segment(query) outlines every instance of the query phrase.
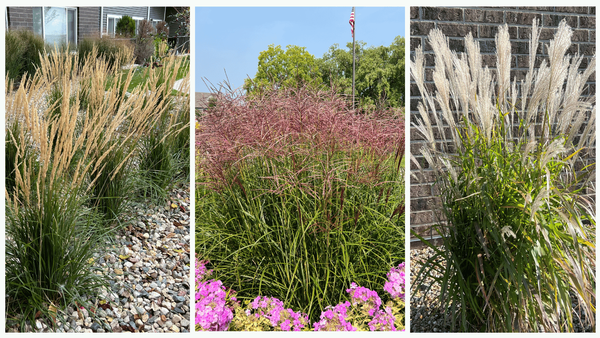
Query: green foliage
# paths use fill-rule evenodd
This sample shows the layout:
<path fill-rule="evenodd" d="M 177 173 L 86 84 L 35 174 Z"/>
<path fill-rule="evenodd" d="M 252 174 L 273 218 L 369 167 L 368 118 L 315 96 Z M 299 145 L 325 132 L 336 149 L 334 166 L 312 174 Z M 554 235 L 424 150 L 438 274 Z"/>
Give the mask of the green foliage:
<path fill-rule="evenodd" d="M 288 45 L 285 51 L 279 46 L 269 45 L 268 49 L 260 53 L 258 60 L 258 70 L 253 80 L 245 79 L 244 88 L 248 93 L 262 93 L 270 89 L 297 87 L 305 83 L 310 83 L 321 76 L 316 60 L 313 55 L 307 52 L 304 47 Z"/>
<path fill-rule="evenodd" d="M 245 80 L 244 89 L 249 93 L 261 93 L 268 89 L 275 89 L 285 87 L 295 87 L 303 83 L 310 83 L 315 86 L 324 85 L 333 87 L 340 93 L 352 97 L 352 71 L 353 67 L 352 56 L 352 43 L 347 43 L 347 49 L 340 49 L 336 43 L 320 58 L 316 59 L 302 47 L 288 45 L 285 51 L 279 46 L 270 45 L 268 49 L 260 53 L 257 72 L 254 78 Z M 364 110 L 381 110 L 391 107 L 399 108 L 404 107 L 405 99 L 404 89 L 405 67 L 405 41 L 403 37 L 397 36 L 390 46 L 382 46 L 365 48 L 366 43 L 362 41 L 357 41 L 356 48 L 355 94 L 358 105 Z"/>
<path fill-rule="evenodd" d="M 29 139 L 23 136 L 21 122 L 17 119 L 7 122 L 5 140 L 5 182 L 6 192 L 12 197 L 16 190 L 16 184 L 17 176 L 25 179 L 26 172 L 23 167 L 27 165 L 31 166 L 33 162 L 34 151 L 31 143 Z M 36 171 L 33 170 L 34 176 Z M 18 153 L 20 157 L 16 157 Z"/>
<path fill-rule="evenodd" d="M 190 37 L 190 7 L 174 7 L 176 13 L 169 16 L 174 19 L 177 24 L 177 29 L 174 36 L 181 37 Z"/>
<path fill-rule="evenodd" d="M 7 313 L 17 313 L 21 315 L 21 329 L 25 329 L 24 321 L 34 322 L 35 318 L 41 315 L 41 320 L 52 326 L 55 318 L 62 316 L 63 312 L 57 312 L 57 308 L 61 308 L 76 302 L 86 307 L 90 306 L 83 296 L 103 286 L 107 286 L 106 276 L 94 273 L 91 263 L 97 248 L 103 241 L 105 234 L 96 227 L 97 217 L 87 208 L 80 194 L 76 191 L 67 191 L 56 181 L 52 188 L 44 189 L 38 200 L 19 209 L 7 208 L 6 235 L 10 240 L 6 240 L 6 281 Z M 58 318 L 64 322 L 67 318 Z"/>
<path fill-rule="evenodd" d="M 451 52 L 447 40 L 439 30 L 432 30 L 428 40 L 435 54 L 435 96 L 431 95 L 424 84 L 425 57 L 421 48 L 417 49 L 411 71 L 424 99 L 418 106 L 422 116 L 415 125 L 427 141 L 421 152 L 436 178 L 436 185 L 441 195 L 441 212 L 448 222 L 433 227 L 442 238 L 443 246 L 437 247 L 417 236 L 435 250 L 435 255 L 424 263 L 413 286 L 420 289 L 425 277 L 434 278 L 441 288 L 440 300 L 454 329 L 465 331 L 538 332 L 574 331 L 574 316 L 579 316 L 583 327 L 595 329 L 595 213 L 587 192 L 595 174 L 595 162 L 586 155 L 595 146 L 595 98 L 582 98 L 586 83 L 595 70 L 595 65 L 580 70 L 581 57 L 565 55 L 571 44 L 571 31 L 563 20 L 549 46 L 550 61 L 544 60 L 539 67 L 534 67 L 536 47 L 530 49 L 530 70 L 520 84 L 522 92 L 517 92 L 517 83 L 510 84 L 511 59 L 508 26 L 501 26 L 496 37 L 498 77 L 497 83 L 488 68 L 482 68 L 482 57 L 471 33 L 465 38 L 466 56 Z M 534 20 L 531 45 L 536 46 L 540 32 Z M 449 89 L 457 83 L 471 90 L 459 91 Z M 573 306 L 571 294 L 576 296 L 577 306 Z M 555 90 L 564 86 L 568 91 Z M 450 126 L 443 132 L 442 125 Z"/>
<path fill-rule="evenodd" d="M 95 54 L 92 58 L 99 57 L 104 58 L 110 67 L 115 67 L 119 68 L 131 58 L 131 54 L 133 51 L 133 47 L 130 42 L 108 37 L 98 38 L 93 38 L 89 37 L 83 39 L 78 45 L 78 56 L 80 64 L 84 64 L 87 58 L 96 50 Z"/>
<path fill-rule="evenodd" d="M 168 131 L 164 129 L 167 127 L 167 122 L 162 117 L 156 128 L 153 129 L 148 135 L 142 139 L 140 157 L 140 172 L 142 180 L 145 183 L 140 191 L 145 197 L 158 198 L 162 198 L 166 196 L 166 189 L 172 179 L 175 175 L 174 164 L 168 144 L 165 141 Z"/>
<path fill-rule="evenodd" d="M 5 35 L 5 71 L 9 79 L 19 79 L 22 75 L 26 73 L 32 76 L 40 66 L 40 53 L 44 53 L 45 45 L 43 38 L 27 30 L 8 30 Z"/>
<path fill-rule="evenodd" d="M 293 175 L 295 164 L 310 160 L 301 156 L 277 159 L 248 159 L 228 173 L 236 182 L 217 194 L 201 186 L 197 188 L 196 222 L 197 249 L 201 256 L 210 259 L 217 279 L 237 291 L 237 299 L 250 299 L 258 295 L 270 295 L 283 300 L 288 306 L 307 313 L 314 322 L 325 305 L 338 303 L 346 298 L 345 290 L 353 281 L 372 289 L 381 289 L 384 283 L 382 276 L 404 256 L 403 225 L 399 217 L 392 216 L 402 197 L 401 180 L 391 167 L 393 161 L 389 160 L 381 164 L 387 174 L 377 186 L 353 181 L 351 177 L 337 173 L 357 164 L 359 154 L 352 160 L 340 153 L 332 158 L 321 157 L 321 164 L 314 158 L 310 170 L 289 178 L 318 190 L 330 191 L 324 196 L 313 196 L 296 184 L 283 179 L 278 181 L 263 178 L 278 175 Z M 336 168 L 333 186 L 327 187 L 325 174 L 332 169 Z"/>
<path fill-rule="evenodd" d="M 95 179 L 92 183 L 90 189 L 91 198 L 90 203 L 98 212 L 104 216 L 104 220 L 108 223 L 117 219 L 122 215 L 125 198 L 129 196 L 133 189 L 131 184 L 132 170 L 127 167 L 130 161 L 126 161 L 127 150 L 122 141 L 117 139 L 108 142 L 104 149 L 97 153 L 94 159 L 99 165 L 89 175 Z M 103 158 L 100 154 L 104 154 Z M 120 167 L 125 166 L 125 168 Z"/>
<path fill-rule="evenodd" d="M 366 43 L 362 41 L 357 41 L 356 48 L 355 94 L 360 106 L 364 108 L 375 107 L 380 110 L 389 107 L 404 107 L 405 96 L 404 91 L 405 65 L 404 57 L 405 53 L 405 41 L 403 37 L 397 36 L 391 45 L 365 48 Z M 352 96 L 352 69 L 353 65 L 352 56 L 352 43 L 347 43 L 347 50 L 340 49 L 336 43 L 316 62 L 322 74 L 323 84 L 335 87 L 339 92 Z"/>
<path fill-rule="evenodd" d="M 279 326 L 275 325 L 275 328 L 271 323 L 264 315 L 258 315 L 249 300 L 244 301 L 244 306 L 237 302 L 233 304 L 234 316 L 229 325 L 228 331 L 283 331 Z M 286 310 L 280 312 L 280 318 L 278 322 L 282 323 L 288 320 L 293 324 L 294 320 Z M 306 322 L 305 317 L 300 316 L 298 320 L 304 327 L 301 331 L 312 331 L 310 324 Z M 268 313 L 269 310 L 263 310 Z"/>
<path fill-rule="evenodd" d="M 116 27 L 116 33 L 123 36 L 128 37 L 133 37 L 135 34 L 135 29 L 136 27 L 135 22 L 132 18 L 132 17 L 125 15 L 120 18 L 117 22 Z"/>

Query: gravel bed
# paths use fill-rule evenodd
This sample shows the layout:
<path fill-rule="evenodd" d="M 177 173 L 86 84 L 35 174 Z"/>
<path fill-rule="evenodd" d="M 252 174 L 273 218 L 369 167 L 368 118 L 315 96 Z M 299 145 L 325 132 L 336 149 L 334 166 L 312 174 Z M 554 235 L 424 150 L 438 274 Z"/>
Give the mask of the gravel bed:
<path fill-rule="evenodd" d="M 410 266 L 411 282 L 410 317 L 411 332 L 451 332 L 450 318 L 446 324 L 444 321 L 446 311 L 451 311 L 445 308 L 442 308 L 438 299 L 441 289 L 439 284 L 437 284 L 433 278 L 427 278 L 418 290 L 414 289 L 415 278 L 421 268 L 423 262 L 433 256 L 434 250 L 427 247 L 422 249 L 417 249 L 411 250 L 411 262 Z M 574 328 L 575 332 L 593 332 L 593 328 L 589 325 L 583 325 L 582 322 L 585 317 L 582 313 L 579 313 L 578 308 L 579 303 L 575 294 L 571 292 L 571 298 L 573 306 L 573 312 Z M 436 277 L 442 276 L 440 272 L 433 272 Z M 426 291 L 430 285 L 431 287 L 427 293 Z"/>
<path fill-rule="evenodd" d="M 421 267 L 423 262 L 430 258 L 434 253 L 433 249 L 427 247 L 422 249 L 415 249 L 411 250 L 410 273 L 411 278 L 410 319 L 411 332 L 451 332 L 450 323 L 444 323 L 444 317 L 445 309 L 441 305 L 438 299 L 440 291 L 440 285 L 436 283 L 434 279 L 429 276 L 417 291 L 414 287 L 416 277 Z M 432 273 L 437 277 L 441 276 L 441 272 Z M 426 292 L 429 285 L 431 288 Z"/>
<path fill-rule="evenodd" d="M 130 225 L 117 232 L 111 245 L 97 254 L 94 264 L 103 271 L 99 273 L 110 276 L 110 290 L 101 290 L 99 299 L 89 299 L 94 305 L 94 314 L 85 309 L 70 306 L 63 310 L 68 322 L 63 325 L 60 321 L 55 331 L 60 332 L 190 332 L 190 324 L 190 198 L 189 187 L 171 190 L 169 200 L 163 205 L 156 206 L 147 203 L 127 202 L 127 210 L 125 219 Z M 37 331 L 49 332 L 54 330 L 36 319 Z M 15 332 L 18 328 L 9 328 L 7 332 Z M 30 325 L 25 331 L 32 331 Z"/>

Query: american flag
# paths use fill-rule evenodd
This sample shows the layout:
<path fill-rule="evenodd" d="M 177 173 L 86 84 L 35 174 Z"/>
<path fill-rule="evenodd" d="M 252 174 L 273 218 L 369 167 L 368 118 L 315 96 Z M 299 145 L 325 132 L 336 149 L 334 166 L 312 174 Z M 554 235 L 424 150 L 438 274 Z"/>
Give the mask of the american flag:
<path fill-rule="evenodd" d="M 354 14 L 354 7 L 353 7 L 350 18 L 349 23 L 351 26 L 351 30 L 353 38 L 354 36 L 354 27 L 355 23 Z"/>

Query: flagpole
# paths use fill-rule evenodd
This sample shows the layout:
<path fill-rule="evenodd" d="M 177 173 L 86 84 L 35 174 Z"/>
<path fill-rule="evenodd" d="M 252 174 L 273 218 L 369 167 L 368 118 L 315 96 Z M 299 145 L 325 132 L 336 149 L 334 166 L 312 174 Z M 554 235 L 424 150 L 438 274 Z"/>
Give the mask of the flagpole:
<path fill-rule="evenodd" d="M 353 64 L 352 83 L 352 87 L 353 109 L 355 109 L 355 42 L 356 24 L 355 7 L 352 8 L 352 13 L 354 13 L 353 32 Z"/>

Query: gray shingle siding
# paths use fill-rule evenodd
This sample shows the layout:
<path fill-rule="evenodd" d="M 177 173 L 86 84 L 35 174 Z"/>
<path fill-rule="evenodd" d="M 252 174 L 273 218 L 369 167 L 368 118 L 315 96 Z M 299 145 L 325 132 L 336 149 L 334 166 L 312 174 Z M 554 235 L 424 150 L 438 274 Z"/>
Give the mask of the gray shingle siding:
<path fill-rule="evenodd" d="M 150 7 L 150 19 L 152 19 L 164 21 L 165 19 L 165 7 Z"/>
<path fill-rule="evenodd" d="M 108 15 L 112 15 L 121 16 L 127 15 L 131 17 L 140 17 L 147 20 L 148 14 L 148 7 L 103 7 L 102 22 L 103 32 L 106 33 L 107 29 L 107 19 Z"/>
<path fill-rule="evenodd" d="M 100 29 L 100 7 L 78 7 L 78 36 L 78 42 L 82 42 L 83 38 L 90 37 L 98 37 Z"/>

